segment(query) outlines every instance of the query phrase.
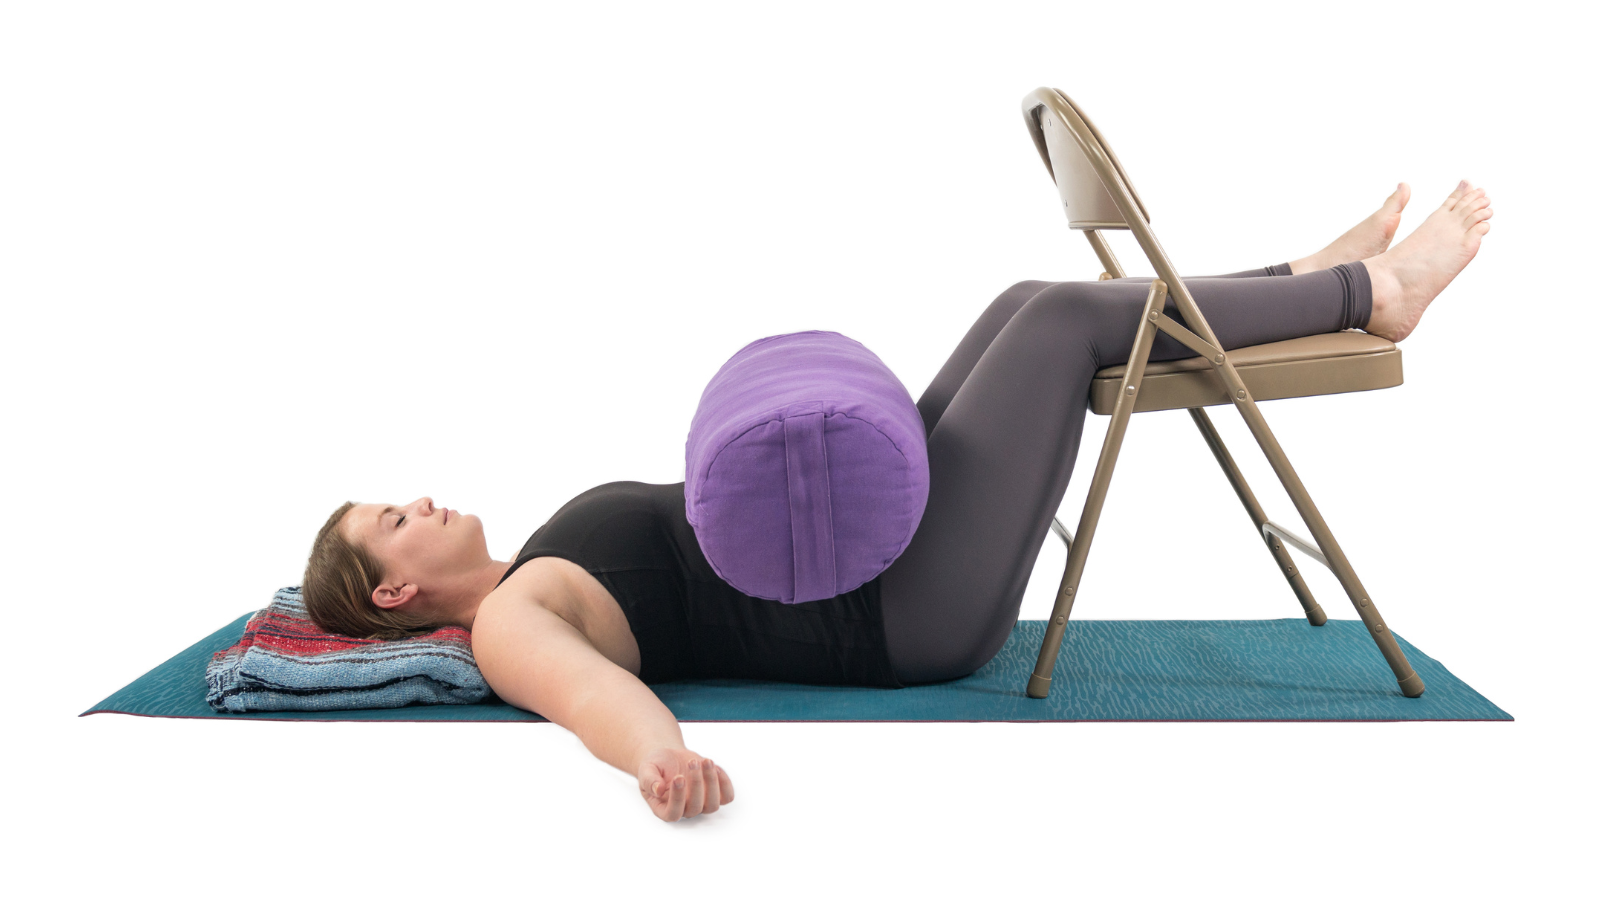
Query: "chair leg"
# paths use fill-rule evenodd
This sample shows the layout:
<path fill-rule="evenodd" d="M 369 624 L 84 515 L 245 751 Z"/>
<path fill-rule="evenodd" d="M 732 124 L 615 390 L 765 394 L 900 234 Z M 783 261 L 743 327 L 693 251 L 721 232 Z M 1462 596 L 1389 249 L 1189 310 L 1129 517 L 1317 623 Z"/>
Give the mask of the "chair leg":
<path fill-rule="evenodd" d="M 1159 279 L 1151 283 L 1140 325 L 1121 385 L 1116 406 L 1110 422 L 1076 535 L 1071 541 L 1067 563 L 1034 670 L 1028 682 L 1026 693 L 1031 698 L 1039 699 L 1048 697 L 1053 669 L 1115 466 L 1127 425 L 1136 404 L 1135 398 L 1140 385 L 1156 331 L 1154 320 L 1159 317 L 1166 298 L 1166 285 Z"/>
<path fill-rule="evenodd" d="M 1187 410 L 1254 524 L 1257 535 L 1261 536 L 1301 604 L 1308 622 L 1314 626 L 1322 626 L 1327 620 L 1327 616 L 1316 600 L 1280 539 L 1264 533 L 1263 528 L 1267 521 L 1264 511 L 1248 485 L 1205 411 L 1199 407 Z"/>
<path fill-rule="evenodd" d="M 1228 385 L 1236 407 L 1240 412 L 1328 562 L 1329 566 L 1342 585 L 1378 648 L 1390 666 L 1404 695 L 1413 698 L 1421 696 L 1425 689 L 1424 681 L 1414 672 L 1316 507 L 1237 373 L 1229 363 L 1223 367 L 1224 380 Z"/>
<path fill-rule="evenodd" d="M 1333 572 L 1348 595 L 1378 648 L 1390 666 L 1404 696 L 1420 697 L 1425 689 L 1423 681 L 1410 666 L 1354 571 L 1266 423 L 1247 387 L 1225 354 L 1218 354 L 1213 362 L 1228 393 L 1286 490 Z M 1198 336 L 1216 346 L 1220 345 L 1187 289 L 1171 270 L 1170 264 L 1143 221 L 1130 221 L 1130 226 L 1155 265 L 1158 275 L 1169 280 L 1177 308 L 1187 323 L 1198 329 Z"/>

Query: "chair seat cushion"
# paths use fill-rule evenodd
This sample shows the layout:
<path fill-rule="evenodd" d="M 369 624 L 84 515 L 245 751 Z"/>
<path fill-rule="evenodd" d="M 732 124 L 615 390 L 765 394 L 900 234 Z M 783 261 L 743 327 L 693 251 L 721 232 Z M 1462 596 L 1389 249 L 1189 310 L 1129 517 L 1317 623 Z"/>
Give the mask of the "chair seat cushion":
<path fill-rule="evenodd" d="M 1399 347 L 1386 339 L 1358 331 L 1345 331 L 1228 350 L 1227 355 L 1256 401 L 1388 388 L 1403 382 Z M 1208 360 L 1196 357 L 1147 364 L 1135 412 L 1220 405 L 1232 402 L 1219 374 Z M 1114 410 L 1125 364 L 1098 370 L 1091 388 L 1091 409 L 1095 414 L 1110 415 Z"/>
<path fill-rule="evenodd" d="M 703 393 L 686 441 L 685 514 L 710 565 L 727 584 L 750 596 L 789 603 L 827 599 L 854 589 L 879 575 L 907 547 L 926 506 L 929 482 L 924 423 L 907 389 L 879 358 L 863 345 L 837 332 L 808 331 L 762 338 L 740 349 L 714 376 Z"/>

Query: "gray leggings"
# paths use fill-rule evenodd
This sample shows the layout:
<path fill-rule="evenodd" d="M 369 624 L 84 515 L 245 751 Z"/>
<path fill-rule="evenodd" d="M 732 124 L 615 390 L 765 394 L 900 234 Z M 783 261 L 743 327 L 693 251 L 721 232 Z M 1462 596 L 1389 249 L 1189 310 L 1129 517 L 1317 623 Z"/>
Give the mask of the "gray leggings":
<path fill-rule="evenodd" d="M 1127 362 L 1149 279 L 1119 279 L 1102 282 L 1020 282 L 997 297 L 977 319 L 917 403 L 928 432 L 930 487 L 926 511 L 906 551 L 879 577 L 889 658 L 898 679 L 907 684 L 959 678 L 977 670 L 997 653 L 1012 631 L 1034 563 L 1065 493 L 1079 449 L 1091 380 L 1098 369 Z M 1371 286 L 1365 266 L 1356 263 L 1294 276 L 1285 265 L 1216 277 L 1184 280 L 1225 350 L 1365 326 L 1371 313 Z M 1156 336 L 1151 361 L 1185 358 L 1196 354 L 1163 333 Z M 1182 320 L 1169 298 L 1165 313 Z"/>

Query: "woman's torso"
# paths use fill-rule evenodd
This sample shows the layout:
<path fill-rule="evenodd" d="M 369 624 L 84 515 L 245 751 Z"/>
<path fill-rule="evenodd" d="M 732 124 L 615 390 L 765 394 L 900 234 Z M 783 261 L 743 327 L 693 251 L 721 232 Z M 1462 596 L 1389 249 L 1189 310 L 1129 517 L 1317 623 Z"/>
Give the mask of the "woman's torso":
<path fill-rule="evenodd" d="M 706 560 L 686 516 L 682 483 L 661 485 L 615 481 L 586 491 L 565 504 L 520 550 L 505 580 L 534 581 L 540 602 L 578 628 L 605 657 L 649 683 L 691 678 L 752 678 L 810 683 L 898 686 L 887 659 L 876 580 L 833 598 L 794 605 L 747 596 L 724 582 Z"/>

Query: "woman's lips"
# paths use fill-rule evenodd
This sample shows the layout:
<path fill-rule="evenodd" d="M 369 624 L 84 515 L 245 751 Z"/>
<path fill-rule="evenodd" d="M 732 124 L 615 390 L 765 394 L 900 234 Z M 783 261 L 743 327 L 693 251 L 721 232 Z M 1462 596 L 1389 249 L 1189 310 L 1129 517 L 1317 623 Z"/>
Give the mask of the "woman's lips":
<path fill-rule="evenodd" d="M 448 524 L 448 520 L 450 515 L 450 510 L 446 507 L 443 512 L 444 516 L 443 524 Z"/>

